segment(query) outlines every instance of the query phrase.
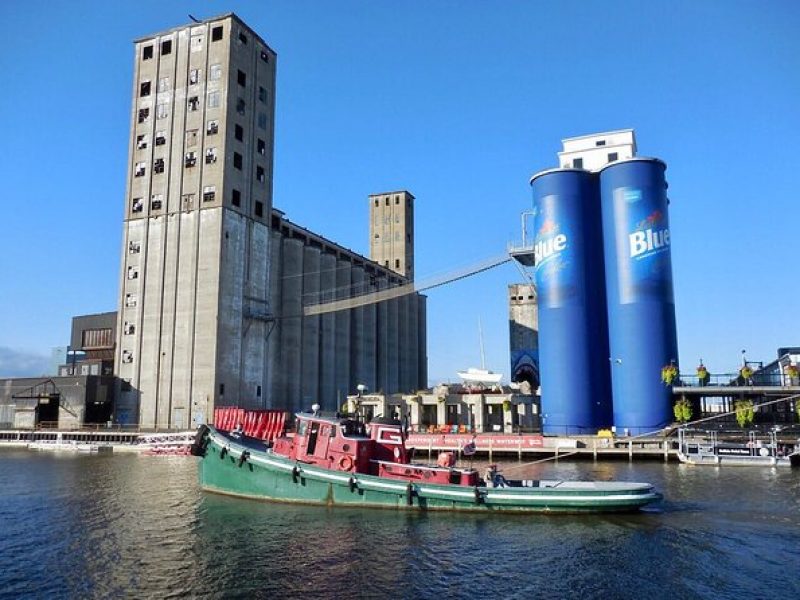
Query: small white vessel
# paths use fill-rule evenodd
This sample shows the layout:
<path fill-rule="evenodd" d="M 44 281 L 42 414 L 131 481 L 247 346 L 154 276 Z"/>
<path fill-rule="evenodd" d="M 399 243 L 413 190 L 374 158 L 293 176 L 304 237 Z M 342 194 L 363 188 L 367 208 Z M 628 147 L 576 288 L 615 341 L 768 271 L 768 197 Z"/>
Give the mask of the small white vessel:
<path fill-rule="evenodd" d="M 684 429 L 678 429 L 678 457 L 681 462 L 693 465 L 718 466 L 740 466 L 783 467 L 800 466 L 800 445 L 784 445 L 778 444 L 775 432 L 770 432 L 768 439 L 759 439 L 754 432 L 750 432 L 746 443 L 720 441 L 715 431 L 699 437 L 689 437 Z"/>
<path fill-rule="evenodd" d="M 457 375 L 463 380 L 465 385 L 470 387 L 475 386 L 482 385 L 491 387 L 500 383 L 503 375 L 500 373 L 495 373 L 485 368 L 485 354 L 483 341 L 481 322 L 479 318 L 479 334 L 481 357 L 481 368 L 469 368 L 465 371 L 458 371 Z"/>

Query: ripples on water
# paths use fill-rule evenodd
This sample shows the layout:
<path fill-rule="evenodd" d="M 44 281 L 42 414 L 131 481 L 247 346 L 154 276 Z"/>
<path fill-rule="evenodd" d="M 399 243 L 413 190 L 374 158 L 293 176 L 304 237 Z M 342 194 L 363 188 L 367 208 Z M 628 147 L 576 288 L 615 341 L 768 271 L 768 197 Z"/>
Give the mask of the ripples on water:
<path fill-rule="evenodd" d="M 652 481 L 667 498 L 658 507 L 634 514 L 590 516 L 552 515 L 421 514 L 380 510 L 334 509 L 262 503 L 201 493 L 197 486 L 196 461 L 191 457 L 67 456 L 5 450 L 0 451 L 0 596 L 61 598 L 168 597 L 347 598 L 694 598 L 800 598 L 800 472 L 793 470 L 692 468 L 674 464 L 565 462 L 527 467 L 512 475 L 539 478 Z"/>

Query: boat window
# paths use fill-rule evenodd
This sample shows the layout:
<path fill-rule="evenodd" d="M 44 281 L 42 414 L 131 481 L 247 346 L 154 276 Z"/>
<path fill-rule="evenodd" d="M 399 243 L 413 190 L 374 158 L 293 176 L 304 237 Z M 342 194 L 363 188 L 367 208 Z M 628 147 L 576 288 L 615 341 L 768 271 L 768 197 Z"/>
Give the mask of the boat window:
<path fill-rule="evenodd" d="M 297 435 L 300 436 L 305 436 L 307 427 L 307 421 L 303 420 L 300 420 L 298 424 Z"/>
<path fill-rule="evenodd" d="M 330 437 L 336 437 L 336 434 L 337 430 L 336 426 L 331 426 L 330 435 Z"/>
<path fill-rule="evenodd" d="M 319 423 L 314 421 L 310 422 L 310 428 L 309 432 L 308 443 L 306 451 L 309 454 L 313 454 L 315 450 L 319 433 Z"/>

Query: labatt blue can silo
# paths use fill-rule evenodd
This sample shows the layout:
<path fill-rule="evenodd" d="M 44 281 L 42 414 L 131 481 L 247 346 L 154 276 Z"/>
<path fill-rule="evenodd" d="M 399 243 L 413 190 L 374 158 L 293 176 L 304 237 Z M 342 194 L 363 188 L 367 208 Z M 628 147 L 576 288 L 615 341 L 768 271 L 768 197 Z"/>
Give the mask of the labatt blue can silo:
<path fill-rule="evenodd" d="M 627 430 L 631 435 L 659 429 L 672 421 L 671 389 L 661 382 L 661 368 L 678 359 L 670 244 L 670 236 L 664 163 L 658 159 L 635 158 L 609 164 L 600 171 L 600 188 L 603 226 L 614 421 L 618 434 Z"/>
<path fill-rule="evenodd" d="M 573 434 L 591 432 L 611 424 L 610 385 L 608 370 L 608 345 L 599 195 L 596 176 L 587 171 L 572 169 L 556 169 L 538 173 L 531 178 L 533 196 L 535 239 L 535 281 L 537 288 L 539 331 L 539 350 L 543 432 L 553 434 Z"/>

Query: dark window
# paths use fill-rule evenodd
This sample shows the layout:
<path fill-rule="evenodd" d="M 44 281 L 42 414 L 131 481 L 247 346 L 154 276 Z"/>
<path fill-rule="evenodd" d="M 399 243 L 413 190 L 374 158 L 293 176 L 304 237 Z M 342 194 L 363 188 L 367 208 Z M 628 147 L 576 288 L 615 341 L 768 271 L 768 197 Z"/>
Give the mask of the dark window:
<path fill-rule="evenodd" d="M 255 201 L 255 207 L 254 211 L 256 216 L 259 217 L 263 217 L 263 202 L 259 201 Z"/>
<path fill-rule="evenodd" d="M 150 113 L 150 109 L 148 108 L 143 108 L 138 110 L 138 118 L 137 120 L 139 124 L 145 122 L 148 118 Z"/>
<path fill-rule="evenodd" d="M 582 158 L 578 158 L 573 160 L 573 167 L 579 169 L 583 168 L 583 160 Z"/>
<path fill-rule="evenodd" d="M 154 210 L 160 210 L 162 207 L 163 200 L 160 199 L 160 197 L 157 199 L 155 199 L 151 201 L 151 209 Z"/>
<path fill-rule="evenodd" d="M 379 200 L 377 199 L 373 202 L 375 203 L 375 207 L 378 207 L 379 205 Z"/>
<path fill-rule="evenodd" d="M 219 41 L 223 39 L 223 27 L 221 26 L 216 26 L 212 28 L 212 33 L 211 37 L 212 41 Z"/>
<path fill-rule="evenodd" d="M 248 39 L 247 37 L 243 32 L 239 32 L 239 34 L 238 38 L 241 43 L 246 45 L 248 43 Z"/>
<path fill-rule="evenodd" d="M 267 52 L 262 50 L 260 53 L 260 55 L 261 59 L 265 62 L 269 62 L 269 57 Z"/>
<path fill-rule="evenodd" d="M 256 393 L 257 397 L 261 397 L 261 387 L 259 384 L 257 387 Z"/>
<path fill-rule="evenodd" d="M 163 173 L 165 168 L 165 162 L 163 158 L 159 158 L 155 159 L 153 168 L 155 173 Z"/>
<path fill-rule="evenodd" d="M 145 81 L 140 84 L 140 97 L 142 97 L 149 96 L 151 91 L 151 85 L 150 81 Z"/>
<path fill-rule="evenodd" d="M 221 383 L 219 385 L 219 393 L 221 396 L 224 395 L 224 385 L 225 384 Z"/>
<path fill-rule="evenodd" d="M 152 58 L 153 56 L 153 45 L 143 46 L 142 59 L 144 60 L 148 60 Z"/>
<path fill-rule="evenodd" d="M 596 146 L 599 147 L 607 145 L 605 140 L 599 140 L 597 141 L 596 142 Z"/>
<path fill-rule="evenodd" d="M 235 124 L 235 139 L 239 141 L 243 141 L 243 128 L 240 124 Z"/>
<path fill-rule="evenodd" d="M 258 181 L 263 183 L 265 180 L 265 171 L 263 167 L 257 165 L 256 170 L 256 177 Z"/>
<path fill-rule="evenodd" d="M 395 200 L 395 204 L 398 205 L 399 205 L 399 197 L 396 197 Z"/>
<path fill-rule="evenodd" d="M 618 153 L 614 152 L 615 153 L 609 153 L 608 156 L 608 161 L 611 162 L 618 160 Z"/>
<path fill-rule="evenodd" d="M 147 139 L 146 135 L 142 134 L 143 135 L 137 135 L 137 149 L 143 149 L 147 148 Z"/>
<path fill-rule="evenodd" d="M 197 96 L 193 96 L 188 99 L 188 106 L 190 111 L 194 111 L 198 110 L 199 104 L 199 97 Z"/>
<path fill-rule="evenodd" d="M 245 113 L 245 109 L 246 105 L 244 100 L 240 98 L 237 101 L 236 109 L 238 114 L 242 115 Z"/>
<path fill-rule="evenodd" d="M 267 93 L 265 88 L 261 86 L 259 86 L 258 94 L 258 98 L 262 103 L 266 103 L 267 99 Z"/>
<path fill-rule="evenodd" d="M 161 55 L 168 55 L 171 53 L 172 45 L 172 41 L 170 40 L 166 40 L 162 42 L 161 47 Z"/>
<path fill-rule="evenodd" d="M 246 86 L 246 75 L 243 71 L 239 70 L 237 72 L 237 81 L 240 86 Z"/>
<path fill-rule="evenodd" d="M 241 170 L 242 168 L 243 161 L 242 159 L 242 155 L 236 152 L 234 152 L 233 159 L 233 166 L 237 169 Z"/>
<path fill-rule="evenodd" d="M 132 211 L 133 213 L 137 213 L 142 212 L 143 208 L 143 202 L 142 198 L 133 198 L 132 201 Z"/>
<path fill-rule="evenodd" d="M 219 122 L 216 120 L 210 120 L 212 121 L 208 121 L 207 128 L 207 135 L 213 135 L 218 133 L 219 126 Z"/>
<path fill-rule="evenodd" d="M 397 259 L 395 261 L 395 268 L 399 268 L 400 266 L 400 261 L 401 260 Z"/>
<path fill-rule="evenodd" d="M 388 206 L 390 205 L 390 199 L 387 197 L 385 200 L 385 205 Z"/>
<path fill-rule="evenodd" d="M 266 148 L 265 141 L 261 139 L 257 139 L 257 152 L 262 155 L 265 155 L 265 150 Z"/>
<path fill-rule="evenodd" d="M 203 190 L 203 202 L 211 202 L 215 200 L 215 186 L 205 186 Z"/>
<path fill-rule="evenodd" d="M 155 141 L 155 145 L 158 146 L 164 145 L 166 142 L 165 134 L 162 132 L 157 132 L 156 134 Z"/>
<path fill-rule="evenodd" d="M 232 196 L 231 201 L 233 205 L 239 207 L 241 203 L 241 194 L 239 190 L 233 188 L 232 192 Z"/>
<path fill-rule="evenodd" d="M 190 151 L 185 154 L 185 167 L 192 167 L 196 165 L 196 152 L 194 151 Z"/>

